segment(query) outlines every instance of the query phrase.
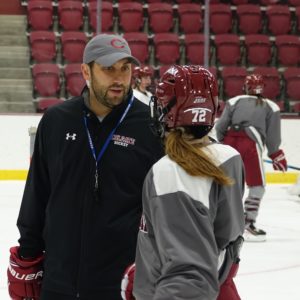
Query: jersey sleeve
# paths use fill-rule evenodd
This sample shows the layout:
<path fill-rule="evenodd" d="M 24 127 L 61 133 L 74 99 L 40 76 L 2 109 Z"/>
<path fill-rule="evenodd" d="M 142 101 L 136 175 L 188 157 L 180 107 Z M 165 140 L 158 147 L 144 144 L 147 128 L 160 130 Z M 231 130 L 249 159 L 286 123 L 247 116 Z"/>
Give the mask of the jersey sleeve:
<path fill-rule="evenodd" d="M 153 300 L 168 300 L 171 298 L 197 300 L 195 299 L 209 300 L 216 299 L 218 292 L 218 272 L 217 267 L 218 255 L 218 251 L 214 235 L 212 223 L 207 207 L 199 202 L 196 203 L 188 194 L 179 191 L 174 193 L 157 196 L 151 199 L 149 208 L 153 232 L 155 238 L 159 259 L 162 265 L 162 269 L 157 283 Z"/>
<path fill-rule="evenodd" d="M 278 151 L 281 143 L 281 120 L 279 107 L 274 103 L 271 102 L 271 100 L 268 100 L 268 104 L 270 108 L 266 121 L 266 145 L 268 152 L 269 156 L 275 152 Z"/>
<path fill-rule="evenodd" d="M 230 125 L 231 121 L 231 106 L 229 102 L 230 101 L 227 101 L 224 109 L 221 116 L 220 117 L 217 121 L 215 127 L 216 134 L 218 141 L 222 141 L 224 138 L 226 134 L 227 130 Z"/>
<path fill-rule="evenodd" d="M 222 166 L 228 176 L 232 178 L 234 182 L 232 185 L 220 186 L 219 197 L 218 196 L 219 201 L 214 224 L 215 235 L 217 244 L 220 252 L 223 252 L 223 256 L 220 256 L 219 267 L 219 281 L 223 282 L 227 276 L 234 261 L 235 263 L 235 255 L 238 253 L 232 253 L 230 247 L 237 239 L 243 235 L 245 225 L 244 220 L 243 198 L 244 192 L 244 169 L 242 160 L 239 154 L 237 154 L 224 163 Z"/>

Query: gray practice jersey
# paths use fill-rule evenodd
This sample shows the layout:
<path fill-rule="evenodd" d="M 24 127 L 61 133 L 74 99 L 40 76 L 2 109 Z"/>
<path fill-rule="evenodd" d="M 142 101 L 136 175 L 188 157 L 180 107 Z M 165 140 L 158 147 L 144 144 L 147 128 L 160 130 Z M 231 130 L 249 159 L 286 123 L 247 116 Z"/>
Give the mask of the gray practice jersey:
<path fill-rule="evenodd" d="M 244 222 L 242 198 L 244 191 L 244 180 L 243 165 L 240 154 L 229 146 L 215 143 L 203 148 L 212 159 L 216 165 L 221 166 L 228 175 L 235 180 L 235 184 L 228 186 L 219 185 L 211 178 L 191 176 L 182 168 L 167 156 L 164 157 L 154 165 L 146 177 L 143 190 L 143 214 L 140 227 L 136 257 L 136 268 L 134 288 L 134 295 L 137 300 L 213 300 L 217 298 L 219 286 L 219 278 L 221 271 L 227 274 L 232 262 L 228 258 L 225 248 L 239 236 L 243 234 Z"/>
<path fill-rule="evenodd" d="M 235 125 L 242 125 L 250 138 L 258 144 L 263 153 L 264 146 L 266 145 L 268 151 L 268 155 L 272 154 L 278 150 L 281 143 L 281 133 L 280 110 L 277 104 L 268 99 L 263 99 L 262 105 L 256 104 L 257 100 L 257 96 L 246 95 L 242 95 L 229 99 L 226 103 L 225 108 L 215 127 L 217 137 L 218 141 L 222 141 L 229 127 Z"/>

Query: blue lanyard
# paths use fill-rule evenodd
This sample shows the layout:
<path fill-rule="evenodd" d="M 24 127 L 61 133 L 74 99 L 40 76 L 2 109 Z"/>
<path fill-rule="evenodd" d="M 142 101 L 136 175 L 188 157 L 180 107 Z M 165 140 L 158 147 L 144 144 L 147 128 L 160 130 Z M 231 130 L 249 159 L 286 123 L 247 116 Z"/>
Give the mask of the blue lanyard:
<path fill-rule="evenodd" d="M 89 129 L 88 130 L 87 119 L 85 115 L 84 116 L 84 123 L 86 130 L 88 138 L 90 148 L 93 156 L 95 160 L 96 167 L 95 176 L 95 190 L 98 190 L 98 164 L 109 144 L 116 130 L 124 119 L 133 103 L 134 96 L 132 96 L 125 110 L 116 125 L 110 133 L 105 142 L 97 157 L 95 147 L 92 141 L 91 135 Z"/>

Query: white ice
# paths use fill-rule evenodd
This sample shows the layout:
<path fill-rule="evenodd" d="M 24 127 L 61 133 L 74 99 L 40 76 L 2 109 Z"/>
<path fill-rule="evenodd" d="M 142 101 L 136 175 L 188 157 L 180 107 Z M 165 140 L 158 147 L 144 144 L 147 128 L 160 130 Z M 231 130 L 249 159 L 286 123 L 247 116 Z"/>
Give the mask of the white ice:
<path fill-rule="evenodd" d="M 267 241 L 263 243 L 244 243 L 241 255 L 241 260 L 240 269 L 235 281 L 242 300 L 300 300 L 300 197 L 289 195 L 287 191 L 289 185 L 268 185 L 265 196 L 262 203 L 257 225 L 267 231 Z M 17 244 L 18 234 L 16 226 L 16 222 L 25 181 L 0 181 L 0 226 L 1 230 L 0 241 L 0 300 L 10 300 L 7 291 L 6 275 L 9 253 L 9 247 Z"/>

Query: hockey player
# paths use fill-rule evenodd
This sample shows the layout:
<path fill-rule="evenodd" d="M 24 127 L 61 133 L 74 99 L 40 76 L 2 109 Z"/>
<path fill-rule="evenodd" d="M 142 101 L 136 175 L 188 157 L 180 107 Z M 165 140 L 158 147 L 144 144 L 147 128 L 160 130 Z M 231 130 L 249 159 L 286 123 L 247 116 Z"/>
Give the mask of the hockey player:
<path fill-rule="evenodd" d="M 230 145 L 239 151 L 242 157 L 245 166 L 246 178 L 246 182 L 249 188 L 249 194 L 245 201 L 245 212 L 246 224 L 244 237 L 246 241 L 256 241 L 258 242 L 266 240 L 266 233 L 263 229 L 258 229 L 255 224 L 258 214 L 261 201 L 265 191 L 265 177 L 262 156 L 265 146 L 267 147 L 268 155 L 272 160 L 274 170 L 287 171 L 287 164 L 283 150 L 279 149 L 281 142 L 281 127 L 280 110 L 277 104 L 270 100 L 262 97 L 264 86 L 263 76 L 256 74 L 252 74 L 245 77 L 244 88 L 246 94 L 229 99 L 222 114 L 215 127 L 218 140 Z"/>
<path fill-rule="evenodd" d="M 148 89 L 151 84 L 152 80 L 152 70 L 147 66 L 135 66 L 135 67 L 133 71 L 133 93 L 135 97 L 136 98 L 142 102 L 147 105 L 149 105 L 149 104 L 152 94 Z"/>
<path fill-rule="evenodd" d="M 208 137 L 208 133 L 213 127 L 218 104 L 217 87 L 215 79 L 209 71 L 199 66 L 175 66 L 169 68 L 161 78 L 156 91 L 156 96 L 150 106 L 152 112 L 153 128 L 158 135 L 164 137 L 166 155 L 153 166 L 145 179 L 143 191 L 143 214 L 141 220 L 135 264 L 126 270 L 122 286 L 123 299 L 150 300 L 167 300 L 171 299 L 184 300 L 236 300 L 240 299 L 233 281 L 237 269 L 244 225 L 243 207 L 242 202 L 244 187 L 243 164 L 239 153 L 231 147 L 217 143 Z M 134 269 L 133 297 L 131 292 Z"/>
<path fill-rule="evenodd" d="M 57 300 L 121 300 L 120 285 L 124 270 L 134 259 L 140 218 L 142 211 L 142 187 L 144 178 L 151 167 L 163 154 L 160 140 L 153 135 L 149 128 L 148 108 L 134 97 L 131 87 L 132 63 L 139 63 L 131 54 L 128 44 L 120 35 L 100 34 L 90 40 L 84 50 L 82 72 L 87 84 L 80 96 L 67 100 L 63 104 L 49 108 L 42 117 L 37 130 L 34 150 L 17 223 L 20 234 L 19 245 L 10 249 L 11 254 L 8 272 L 9 293 L 12 299 Z"/>

